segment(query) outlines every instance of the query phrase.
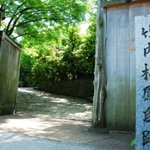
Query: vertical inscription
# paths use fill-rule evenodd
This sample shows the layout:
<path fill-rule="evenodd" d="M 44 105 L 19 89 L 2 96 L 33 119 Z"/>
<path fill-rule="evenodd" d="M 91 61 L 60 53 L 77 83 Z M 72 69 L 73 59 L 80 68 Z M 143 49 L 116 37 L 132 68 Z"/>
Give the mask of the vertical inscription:
<path fill-rule="evenodd" d="M 150 148 L 150 16 L 139 16 L 135 18 L 135 25 L 136 53 L 136 150 L 149 150 Z"/>

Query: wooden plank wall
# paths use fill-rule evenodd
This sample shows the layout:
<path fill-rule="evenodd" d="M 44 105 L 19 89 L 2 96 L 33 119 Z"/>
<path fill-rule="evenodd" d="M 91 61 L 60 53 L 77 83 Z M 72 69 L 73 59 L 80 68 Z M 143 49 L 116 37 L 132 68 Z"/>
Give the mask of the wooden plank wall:
<path fill-rule="evenodd" d="M 143 4 L 131 6 L 127 6 L 119 8 L 107 8 L 107 32 L 106 53 L 105 57 L 106 62 L 107 76 L 107 89 L 106 110 L 106 124 L 108 129 L 125 130 L 134 130 L 135 128 L 135 71 L 136 62 L 135 57 L 135 48 L 134 17 L 136 16 L 150 14 L 150 3 L 148 4 Z"/>
<path fill-rule="evenodd" d="M 20 51 L 18 46 L 3 33 L 1 31 L 0 36 L 0 74 L 0 114 L 12 114 L 14 110 L 16 101 L 17 90 L 18 84 L 19 71 L 20 57 Z"/>

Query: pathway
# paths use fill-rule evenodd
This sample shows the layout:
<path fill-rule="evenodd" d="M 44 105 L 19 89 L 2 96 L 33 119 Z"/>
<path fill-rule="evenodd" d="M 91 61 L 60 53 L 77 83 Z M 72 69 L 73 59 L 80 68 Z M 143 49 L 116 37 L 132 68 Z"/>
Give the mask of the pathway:
<path fill-rule="evenodd" d="M 53 149 L 58 150 L 97 150 L 95 149 L 104 150 L 130 150 L 135 149 L 129 145 L 132 138 L 133 139 L 134 135 L 115 132 L 105 133 L 101 133 L 104 131 L 99 129 L 95 130 L 90 128 L 91 124 L 92 104 L 80 99 L 63 96 L 48 93 L 34 90 L 31 88 L 20 88 L 19 90 L 17 108 L 17 114 L 12 116 L 0 116 L 0 139 L 1 137 L 0 146 L 0 150 L 10 150 L 10 148 L 13 150 L 49 150 Z"/>

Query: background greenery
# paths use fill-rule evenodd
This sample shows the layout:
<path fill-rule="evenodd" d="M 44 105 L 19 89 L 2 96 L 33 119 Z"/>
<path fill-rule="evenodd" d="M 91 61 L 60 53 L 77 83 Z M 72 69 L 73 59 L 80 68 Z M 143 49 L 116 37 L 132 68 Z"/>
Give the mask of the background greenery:
<path fill-rule="evenodd" d="M 20 77 L 20 86 L 40 86 L 40 84 L 52 81 L 72 80 L 77 79 L 93 78 L 94 66 L 95 41 L 96 19 L 95 10 L 96 8 L 95 1 L 91 0 L 49 0 L 1 0 L 1 5 L 5 5 L 5 14 L 6 18 L 2 23 L 2 27 L 6 34 L 21 44 L 22 48 L 21 66 Z"/>

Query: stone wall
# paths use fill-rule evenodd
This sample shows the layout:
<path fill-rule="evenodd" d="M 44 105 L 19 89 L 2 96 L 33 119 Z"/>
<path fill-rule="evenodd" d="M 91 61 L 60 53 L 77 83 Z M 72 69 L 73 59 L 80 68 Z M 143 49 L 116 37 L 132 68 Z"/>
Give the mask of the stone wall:
<path fill-rule="evenodd" d="M 78 80 L 62 81 L 50 82 L 44 83 L 39 87 L 38 88 L 38 89 L 46 91 L 53 93 L 72 96 L 74 97 L 87 98 L 88 98 L 92 99 L 93 95 L 93 79 L 78 79 Z"/>

